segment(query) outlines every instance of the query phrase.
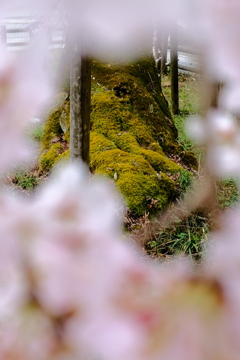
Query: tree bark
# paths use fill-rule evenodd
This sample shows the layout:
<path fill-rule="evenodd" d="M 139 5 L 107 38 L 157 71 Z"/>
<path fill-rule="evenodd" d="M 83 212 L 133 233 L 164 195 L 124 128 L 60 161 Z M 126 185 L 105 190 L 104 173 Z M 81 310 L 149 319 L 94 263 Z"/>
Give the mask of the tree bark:
<path fill-rule="evenodd" d="M 70 156 L 71 160 L 82 159 L 87 164 L 89 164 L 89 153 L 90 131 L 90 114 L 91 92 L 91 59 L 87 56 L 80 56 L 80 50 L 78 45 L 73 45 L 71 51 L 71 60 L 70 83 Z"/>

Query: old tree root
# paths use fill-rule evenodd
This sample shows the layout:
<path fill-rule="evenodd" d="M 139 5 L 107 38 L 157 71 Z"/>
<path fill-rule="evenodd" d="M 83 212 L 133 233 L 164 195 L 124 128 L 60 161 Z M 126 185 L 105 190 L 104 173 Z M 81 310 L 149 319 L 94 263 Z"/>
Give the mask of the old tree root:
<path fill-rule="evenodd" d="M 154 213 L 165 208 L 175 198 L 191 180 L 191 170 L 197 167 L 196 159 L 192 153 L 184 151 L 177 141 L 177 131 L 172 119 L 168 106 L 163 94 L 154 62 L 151 58 L 144 58 L 131 64 L 120 66 L 93 61 L 92 70 L 92 99 L 90 147 L 90 169 L 93 173 L 107 176 L 113 180 L 125 199 L 130 212 L 136 216 L 141 216 L 145 212 Z M 47 120 L 41 148 L 40 167 L 41 172 L 49 171 L 58 160 L 69 157 L 69 137 L 70 132 L 69 111 L 69 94 L 67 90 L 62 96 L 62 101 L 50 115 Z"/>

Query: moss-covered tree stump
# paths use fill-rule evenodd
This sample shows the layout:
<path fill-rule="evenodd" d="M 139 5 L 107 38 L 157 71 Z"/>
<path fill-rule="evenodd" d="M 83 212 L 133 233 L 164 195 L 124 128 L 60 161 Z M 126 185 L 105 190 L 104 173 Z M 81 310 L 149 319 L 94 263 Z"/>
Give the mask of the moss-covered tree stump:
<path fill-rule="evenodd" d="M 175 127 L 166 101 L 163 95 L 154 62 L 150 57 L 125 66 L 104 65 L 96 61 L 93 62 L 92 71 L 92 102 L 90 148 L 90 168 L 92 172 L 110 177 L 121 191 L 131 212 L 138 216 L 147 211 L 152 212 L 163 209 L 168 203 L 178 195 L 179 189 L 183 183 L 182 178 L 187 184 L 191 176 L 190 169 L 196 167 L 196 160 L 192 153 L 185 153 L 177 141 L 177 131 Z M 40 171 L 49 171 L 58 160 L 69 156 L 69 96 L 66 92 L 62 105 L 58 106 L 47 119 L 44 137 L 42 143 L 42 153 L 40 159 Z"/>

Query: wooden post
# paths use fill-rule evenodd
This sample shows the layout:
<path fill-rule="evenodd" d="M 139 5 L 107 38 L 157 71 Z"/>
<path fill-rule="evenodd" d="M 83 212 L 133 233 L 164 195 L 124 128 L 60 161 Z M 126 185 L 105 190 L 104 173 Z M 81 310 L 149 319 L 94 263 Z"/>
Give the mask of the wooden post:
<path fill-rule="evenodd" d="M 71 54 L 70 89 L 70 156 L 71 160 L 82 159 L 85 163 L 89 164 L 89 154 L 90 132 L 90 111 L 91 89 L 91 61 L 89 57 L 80 55 L 80 49 L 78 44 L 72 45 Z"/>
<path fill-rule="evenodd" d="M 178 45 L 177 22 L 173 23 L 170 30 L 170 65 L 171 87 L 171 93 L 172 111 L 174 115 L 175 115 L 179 113 L 179 109 L 178 78 Z"/>

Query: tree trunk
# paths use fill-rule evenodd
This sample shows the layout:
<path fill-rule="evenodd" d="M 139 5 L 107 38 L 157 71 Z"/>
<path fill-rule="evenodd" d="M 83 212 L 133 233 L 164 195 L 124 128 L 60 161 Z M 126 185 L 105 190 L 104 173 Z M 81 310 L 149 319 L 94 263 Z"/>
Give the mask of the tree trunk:
<path fill-rule="evenodd" d="M 70 87 L 70 160 L 81 159 L 87 164 L 89 164 L 89 152 L 90 130 L 90 113 L 91 91 L 91 59 L 87 56 L 80 56 L 79 46 L 75 45 L 72 48 L 71 56 Z"/>

